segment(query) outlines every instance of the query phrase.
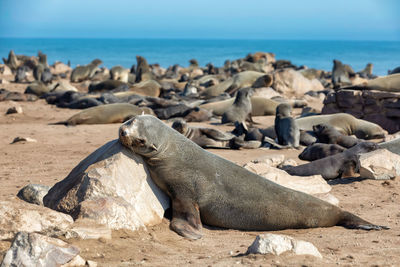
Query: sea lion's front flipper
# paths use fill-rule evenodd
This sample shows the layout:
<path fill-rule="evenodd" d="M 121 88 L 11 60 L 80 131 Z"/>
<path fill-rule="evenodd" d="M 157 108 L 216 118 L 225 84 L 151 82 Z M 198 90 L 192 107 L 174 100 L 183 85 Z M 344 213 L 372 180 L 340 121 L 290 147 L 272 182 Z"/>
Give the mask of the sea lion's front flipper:
<path fill-rule="evenodd" d="M 202 236 L 202 227 L 198 205 L 194 203 L 189 199 L 185 200 L 177 198 L 172 200 L 172 220 L 170 226 L 171 229 L 176 232 L 180 235 L 187 238 L 192 239 L 200 239 Z"/>

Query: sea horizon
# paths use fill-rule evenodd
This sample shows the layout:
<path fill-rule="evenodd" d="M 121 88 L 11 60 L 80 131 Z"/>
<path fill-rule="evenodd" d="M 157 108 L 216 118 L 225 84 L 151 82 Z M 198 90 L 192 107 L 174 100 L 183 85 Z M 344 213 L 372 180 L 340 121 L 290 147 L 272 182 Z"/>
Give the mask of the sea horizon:
<path fill-rule="evenodd" d="M 49 64 L 59 61 L 66 63 L 70 61 L 72 66 L 87 64 L 95 58 L 100 58 L 103 62 L 103 66 L 110 68 L 116 65 L 121 65 L 129 69 L 136 61 L 136 55 L 144 56 L 150 64 L 157 63 L 166 68 L 177 63 L 182 66 L 188 66 L 188 61 L 193 58 L 197 59 L 201 67 L 211 62 L 216 66 L 222 66 L 225 60 L 233 60 L 244 57 L 248 54 L 260 51 L 274 53 L 277 59 L 289 60 L 298 67 L 304 65 L 308 67 L 330 71 L 333 65 L 332 60 L 337 59 L 353 67 L 356 72 L 363 69 L 367 63 L 374 63 L 374 75 L 386 75 L 387 71 L 395 68 L 400 65 L 400 41 L 390 40 L 349 40 L 303 39 L 262 39 L 222 38 L 218 39 L 212 38 L 152 38 L 76 37 L 46 37 L 42 38 L 36 37 L 0 37 L 0 57 L 6 57 L 11 49 L 17 54 L 23 54 L 31 56 L 36 55 L 39 50 L 48 55 Z"/>

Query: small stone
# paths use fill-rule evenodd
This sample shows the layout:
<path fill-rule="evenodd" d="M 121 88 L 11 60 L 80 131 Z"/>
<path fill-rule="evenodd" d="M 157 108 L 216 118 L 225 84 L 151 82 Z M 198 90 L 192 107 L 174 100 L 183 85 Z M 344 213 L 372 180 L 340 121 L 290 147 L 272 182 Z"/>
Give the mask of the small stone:
<path fill-rule="evenodd" d="M 7 109 L 9 110 L 6 111 L 6 115 L 13 114 L 22 114 L 23 112 L 22 107 L 18 106 L 14 106 Z"/>
<path fill-rule="evenodd" d="M 87 266 L 92 267 L 97 267 L 97 262 L 89 260 L 87 260 L 86 263 Z"/>
<path fill-rule="evenodd" d="M 268 234 L 263 234 L 257 236 L 255 240 L 252 244 L 248 249 L 247 254 L 270 254 L 279 255 L 284 252 L 289 251 L 293 252 L 297 255 L 311 255 L 319 258 L 323 258 L 322 257 L 318 250 L 312 243 L 300 240 L 297 240 L 289 236 L 284 235 Z"/>
<path fill-rule="evenodd" d="M 17 137 L 10 143 L 13 144 L 19 142 L 35 142 L 36 144 L 37 140 L 29 137 Z"/>
<path fill-rule="evenodd" d="M 43 206 L 43 197 L 47 194 L 50 187 L 48 186 L 37 184 L 28 184 L 28 185 L 24 187 L 19 191 L 17 195 L 20 199 L 30 203 L 39 205 Z"/>

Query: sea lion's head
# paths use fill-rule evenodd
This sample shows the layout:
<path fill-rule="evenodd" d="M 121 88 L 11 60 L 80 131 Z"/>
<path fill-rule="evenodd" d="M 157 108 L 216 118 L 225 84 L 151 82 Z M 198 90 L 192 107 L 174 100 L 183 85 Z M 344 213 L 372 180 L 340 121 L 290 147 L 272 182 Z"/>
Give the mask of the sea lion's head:
<path fill-rule="evenodd" d="M 276 114 L 277 116 L 286 117 L 290 117 L 292 109 L 291 105 L 287 103 L 280 103 L 276 108 Z"/>
<path fill-rule="evenodd" d="M 163 143 L 161 138 L 165 138 L 165 128 L 170 128 L 155 117 L 150 115 L 138 115 L 129 120 L 122 125 L 119 130 L 119 140 L 121 144 L 130 149 L 134 152 L 143 156 L 152 156 L 158 153 Z"/>
<path fill-rule="evenodd" d="M 181 120 L 178 120 L 174 121 L 174 122 L 171 127 L 183 135 L 187 135 L 186 134 L 188 130 L 188 126 L 186 122 L 186 121 L 179 119 Z"/>

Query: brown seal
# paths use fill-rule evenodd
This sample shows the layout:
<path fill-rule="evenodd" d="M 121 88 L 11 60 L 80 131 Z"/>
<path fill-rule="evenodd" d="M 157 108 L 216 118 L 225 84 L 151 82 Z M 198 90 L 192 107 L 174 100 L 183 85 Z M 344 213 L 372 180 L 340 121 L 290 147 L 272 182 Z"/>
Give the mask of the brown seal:
<path fill-rule="evenodd" d="M 309 161 L 314 161 L 320 159 L 340 153 L 346 150 L 345 148 L 340 146 L 341 145 L 333 144 L 315 143 L 313 144 L 308 146 L 298 155 L 299 159 Z"/>
<path fill-rule="evenodd" d="M 331 144 L 336 144 L 346 148 L 349 148 L 354 146 L 361 142 L 362 141 L 358 139 L 350 136 L 344 135 L 337 130 L 333 127 L 329 125 L 325 124 L 319 124 L 313 126 L 313 130 L 318 139 L 319 144 L 320 143 Z"/>
<path fill-rule="evenodd" d="M 297 166 L 285 166 L 283 169 L 291 175 L 302 176 L 320 175 L 326 180 L 337 179 L 335 178 L 353 177 L 355 173 L 359 172 L 359 165 L 358 154 L 365 153 L 372 151 L 377 149 L 377 144 L 370 142 L 363 142 L 351 148 L 344 151 L 344 152 L 313 161 L 309 163 Z"/>
<path fill-rule="evenodd" d="M 235 229 L 264 231 L 299 228 L 327 227 L 341 225 L 345 227 L 369 230 L 387 228 L 372 224 L 351 213 L 344 211 L 338 207 L 307 194 L 281 186 L 203 149 L 153 116 L 141 115 L 133 118 L 121 126 L 119 132 L 119 139 L 121 143 L 135 153 L 141 155 L 148 166 L 152 180 L 171 198 L 172 210 L 172 217 L 170 228 L 182 236 L 193 239 L 202 238 L 202 223 L 212 226 Z"/>
<path fill-rule="evenodd" d="M 251 116 L 252 106 L 250 98 L 252 94 L 252 89 L 250 88 L 243 88 L 238 91 L 234 102 L 232 106 L 228 108 L 226 112 L 223 113 L 222 118 L 221 120 L 222 124 L 229 123 L 239 122 L 243 122 L 246 120 L 250 120 L 251 122 Z"/>
<path fill-rule="evenodd" d="M 57 124 L 73 125 L 84 124 L 100 124 L 119 123 L 124 122 L 135 116 L 143 113 L 150 114 L 154 114 L 152 110 L 146 107 L 142 108 L 128 103 L 117 103 L 113 104 L 107 104 L 93 107 L 85 109 L 78 113 L 74 115 L 65 121 L 56 123 Z"/>

